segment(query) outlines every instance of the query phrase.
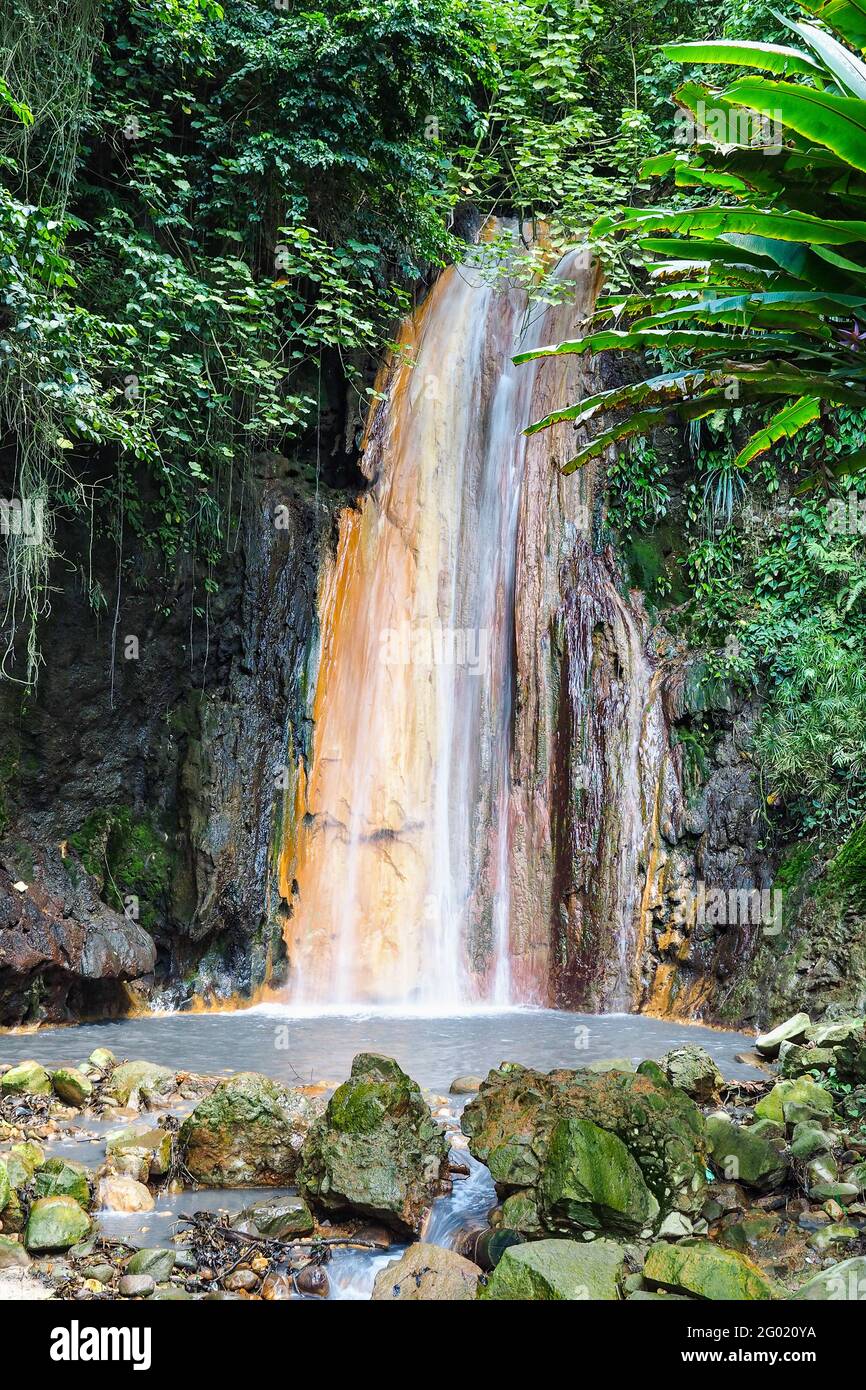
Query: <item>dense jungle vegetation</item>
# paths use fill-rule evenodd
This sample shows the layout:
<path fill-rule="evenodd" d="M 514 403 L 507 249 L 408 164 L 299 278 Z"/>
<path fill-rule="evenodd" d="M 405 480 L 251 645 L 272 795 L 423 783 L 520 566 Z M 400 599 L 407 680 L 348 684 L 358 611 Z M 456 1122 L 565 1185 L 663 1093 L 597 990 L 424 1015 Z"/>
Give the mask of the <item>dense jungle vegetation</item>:
<path fill-rule="evenodd" d="M 866 812 L 866 565 L 858 528 L 827 525 L 833 499 L 858 516 L 866 400 L 862 351 L 866 118 L 866 11 L 861 0 L 819 6 L 774 8 L 760 0 L 692 5 L 641 0 L 379 0 L 376 4 L 284 0 L 7 0 L 0 23 L 0 439 L 5 492 L 45 503 L 39 545 L 8 537 L 8 601 L 3 676 L 27 684 L 39 678 L 41 622 L 58 581 L 57 525 L 73 517 L 116 546 L 118 584 L 140 584 L 130 539 L 169 572 L 186 569 L 201 624 L 239 528 L 251 458 L 268 448 L 305 460 L 311 490 L 341 485 L 347 476 L 321 462 L 321 420 L 338 380 L 351 392 L 345 433 L 356 442 L 372 389 L 373 368 L 403 313 L 442 265 L 461 256 L 467 233 L 488 213 L 549 221 L 555 251 L 594 236 L 609 280 L 596 329 L 579 347 L 629 352 L 630 385 L 571 407 L 576 422 L 598 416 L 597 439 L 578 458 L 615 445 L 609 468 L 611 530 L 645 560 L 641 581 L 672 632 L 704 645 L 706 677 L 766 692 L 758 743 L 771 806 L 781 797 L 798 828 L 842 834 Z M 753 144 L 757 124 L 732 145 L 700 124 L 707 107 L 782 119 L 781 151 L 773 157 Z M 530 247 L 509 269 L 543 297 L 545 265 Z M 93 613 L 110 615 L 115 599 L 84 569 Z"/>

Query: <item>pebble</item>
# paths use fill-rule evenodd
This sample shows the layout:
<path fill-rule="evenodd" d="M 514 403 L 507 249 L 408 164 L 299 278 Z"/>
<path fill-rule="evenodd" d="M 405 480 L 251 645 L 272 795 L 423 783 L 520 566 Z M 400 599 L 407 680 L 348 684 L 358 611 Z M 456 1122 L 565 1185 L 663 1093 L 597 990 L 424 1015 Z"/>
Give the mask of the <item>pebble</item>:
<path fill-rule="evenodd" d="M 149 1297 L 155 1289 L 155 1281 L 150 1275 L 123 1275 L 118 1283 L 119 1293 L 124 1297 Z"/>

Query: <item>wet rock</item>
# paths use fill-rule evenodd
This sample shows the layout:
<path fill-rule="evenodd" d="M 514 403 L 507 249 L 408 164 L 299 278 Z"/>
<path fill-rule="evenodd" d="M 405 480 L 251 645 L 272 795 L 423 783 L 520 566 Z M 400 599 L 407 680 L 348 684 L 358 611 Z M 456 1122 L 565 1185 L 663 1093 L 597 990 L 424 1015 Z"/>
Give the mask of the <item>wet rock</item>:
<path fill-rule="evenodd" d="M 259 1278 L 253 1270 L 248 1268 L 238 1268 L 227 1275 L 224 1281 L 224 1287 L 231 1292 L 252 1292 L 258 1289 L 259 1283 Z"/>
<path fill-rule="evenodd" d="M 635 1235 L 655 1223 L 659 1210 L 658 1202 L 646 1185 L 640 1169 L 623 1142 L 615 1135 L 586 1120 L 567 1117 L 559 1121 L 549 1139 L 545 1164 L 537 1187 L 542 1224 L 548 1230 L 563 1233 L 579 1230 L 600 1230 L 626 1236 Z"/>
<path fill-rule="evenodd" d="M 23 1245 L 18 1241 L 7 1235 L 0 1235 L 0 1270 L 15 1268 L 26 1268 L 30 1263 L 30 1259 Z"/>
<path fill-rule="evenodd" d="M 773 1143 L 754 1133 L 749 1128 L 735 1124 L 724 1114 L 707 1117 L 706 1128 L 714 1167 L 722 1177 L 759 1189 L 766 1190 L 779 1186 L 787 1176 L 788 1164 L 785 1155 Z"/>
<path fill-rule="evenodd" d="M 506 1199 L 502 1207 L 502 1222 L 506 1227 L 520 1231 L 524 1235 L 542 1234 L 543 1228 L 536 1201 L 530 1193 L 521 1191 L 513 1194 Z"/>
<path fill-rule="evenodd" d="M 373 1301 L 474 1301 L 481 1271 L 479 1267 L 452 1250 L 417 1242 L 411 1246 L 400 1259 L 380 1270 L 376 1277 L 372 1297 Z"/>
<path fill-rule="evenodd" d="M 53 1072 L 51 1079 L 52 1087 L 55 1093 L 65 1104 L 79 1108 L 85 1106 L 91 1098 L 93 1088 L 91 1082 L 80 1070 L 73 1068 L 59 1068 Z"/>
<path fill-rule="evenodd" d="M 95 1280 L 103 1285 L 107 1285 L 112 1282 L 117 1271 L 113 1265 L 103 1262 L 86 1266 L 82 1272 L 88 1279 Z"/>
<path fill-rule="evenodd" d="M 116 1061 L 115 1055 L 108 1048 L 95 1048 L 88 1057 L 88 1063 L 94 1068 L 101 1073 L 106 1073 L 115 1065 Z"/>
<path fill-rule="evenodd" d="M 175 1266 L 176 1258 L 174 1250 L 163 1248 L 141 1248 L 128 1259 L 125 1266 L 125 1274 L 130 1275 L 140 1275 L 145 1274 L 151 1276 L 155 1283 L 162 1283 L 167 1280 Z"/>
<path fill-rule="evenodd" d="M 574 1241 L 550 1239 L 512 1247 L 507 1249 L 484 1289 L 479 1292 L 480 1299 L 499 1301 L 536 1301 L 615 1300 L 619 1298 L 625 1253 L 622 1246 L 605 1238 L 582 1244 Z"/>
<path fill-rule="evenodd" d="M 119 1175 L 104 1177 L 99 1181 L 96 1198 L 96 1206 L 104 1210 L 132 1213 L 152 1210 L 155 1205 L 154 1199 L 148 1188 L 138 1181 L 128 1176 Z"/>
<path fill-rule="evenodd" d="M 234 1229 L 247 1234 L 255 1234 L 278 1240 L 286 1240 L 311 1233 L 315 1226 L 314 1218 L 307 1204 L 302 1197 L 289 1195 L 257 1203 L 243 1210 L 231 1223 Z"/>
<path fill-rule="evenodd" d="M 284 1274 L 270 1273 L 263 1279 L 261 1290 L 262 1297 L 267 1301 L 287 1301 L 291 1299 L 293 1294 L 293 1287 L 291 1279 Z"/>
<path fill-rule="evenodd" d="M 711 1055 L 702 1047 L 690 1044 L 672 1048 L 659 1059 L 659 1064 L 669 1082 L 680 1089 L 701 1105 L 712 1103 L 717 1097 L 724 1079 Z"/>
<path fill-rule="evenodd" d="M 483 1078 L 473 1075 L 466 1075 L 458 1077 L 453 1080 L 449 1089 L 452 1095 L 460 1095 L 475 1094 L 479 1089 Z"/>
<path fill-rule="evenodd" d="M 141 1297 L 149 1297 L 153 1294 L 155 1287 L 155 1280 L 147 1274 L 125 1274 L 119 1279 L 118 1290 L 121 1296 L 130 1298 Z"/>
<path fill-rule="evenodd" d="M 350 1077 L 332 1096 L 323 1115 L 312 1127 L 305 1142 L 298 1182 L 304 1194 L 330 1209 L 348 1208 L 382 1220 L 404 1234 L 417 1234 L 434 1197 L 447 1190 L 448 1138 L 435 1122 L 417 1084 L 408 1077 L 393 1059 L 366 1053 L 354 1058 Z"/>
<path fill-rule="evenodd" d="M 755 1048 L 762 1056 L 773 1057 L 777 1056 L 781 1043 L 787 1041 L 798 1042 L 805 1038 L 807 1031 L 810 1027 L 811 1021 L 808 1014 L 800 1012 L 788 1019 L 771 1030 L 758 1036 L 755 1041 Z"/>
<path fill-rule="evenodd" d="M 47 1095 L 51 1094 L 51 1082 L 48 1072 L 36 1061 L 26 1060 L 13 1067 L 0 1078 L 0 1094 Z"/>
<path fill-rule="evenodd" d="M 586 1071 L 557 1071 L 547 1074 L 508 1064 L 489 1074 L 477 1098 L 466 1106 L 461 1122 L 473 1155 L 487 1165 L 501 1194 L 538 1187 L 546 1163 L 551 1137 L 562 1118 L 584 1119 L 621 1139 L 640 1170 L 644 1181 L 658 1203 L 662 1217 L 672 1210 L 699 1211 L 705 1191 L 706 1147 L 703 1115 L 684 1092 L 643 1072 L 593 1074 Z"/>
<path fill-rule="evenodd" d="M 34 1173 L 35 1192 L 37 1197 L 66 1196 L 73 1198 L 86 1210 L 89 1206 L 91 1194 L 88 1171 L 84 1164 L 54 1156 L 46 1160 Z"/>
<path fill-rule="evenodd" d="M 806 1121 L 798 1123 L 794 1126 L 790 1148 L 793 1155 L 799 1159 L 806 1160 L 820 1153 L 827 1153 L 832 1150 L 836 1141 L 834 1136 L 813 1122 Z"/>
<path fill-rule="evenodd" d="M 792 1126 L 803 1121 L 816 1120 L 820 1121 L 833 1114 L 833 1099 L 823 1087 L 805 1077 L 794 1080 L 779 1081 L 755 1106 L 755 1116 L 769 1119 L 777 1123 Z"/>
<path fill-rule="evenodd" d="M 657 1243 L 648 1250 L 643 1272 L 644 1280 L 651 1285 L 712 1300 L 748 1300 L 771 1299 L 776 1296 L 773 1285 L 761 1269 L 746 1256 L 703 1240 L 686 1240 L 675 1244 Z"/>
<path fill-rule="evenodd" d="M 165 1095 L 174 1088 L 176 1074 L 168 1068 L 147 1061 L 139 1060 L 122 1063 L 115 1067 L 105 1087 L 105 1094 L 115 1099 L 120 1105 L 136 1108 L 142 1099 L 146 1101 L 149 1097 Z"/>
<path fill-rule="evenodd" d="M 106 1155 L 113 1168 L 136 1178 L 145 1183 L 152 1177 L 161 1177 L 169 1172 L 172 1156 L 172 1136 L 169 1131 L 156 1127 L 130 1126 L 110 1133 L 106 1139 Z"/>
<path fill-rule="evenodd" d="M 307 1297 L 327 1298 L 330 1290 L 329 1280 L 325 1272 L 318 1265 L 308 1265 L 295 1275 L 295 1284 L 298 1292 Z"/>
<path fill-rule="evenodd" d="M 291 1090 L 258 1073 L 241 1073 L 220 1083 L 196 1107 L 180 1128 L 180 1144 L 183 1161 L 192 1179 L 210 1187 L 287 1186 L 293 1184 L 300 1160 L 301 1145 L 313 1121 L 321 1112 L 324 1103 L 297 1090 Z"/>
<path fill-rule="evenodd" d="M 792 1297 L 796 1300 L 823 1301 L 866 1301 L 866 1257 L 862 1255 L 834 1264 L 831 1268 L 821 1271 L 795 1291 Z"/>
<path fill-rule="evenodd" d="M 27 1250 L 32 1253 L 67 1250 L 86 1237 L 91 1229 L 91 1220 L 74 1198 L 63 1196 L 49 1196 L 35 1201 L 31 1207 L 26 1227 L 24 1241 Z"/>
<path fill-rule="evenodd" d="M 693 1222 L 681 1212 L 671 1212 L 664 1219 L 659 1227 L 658 1236 L 669 1239 L 679 1239 L 689 1236 L 693 1233 Z"/>

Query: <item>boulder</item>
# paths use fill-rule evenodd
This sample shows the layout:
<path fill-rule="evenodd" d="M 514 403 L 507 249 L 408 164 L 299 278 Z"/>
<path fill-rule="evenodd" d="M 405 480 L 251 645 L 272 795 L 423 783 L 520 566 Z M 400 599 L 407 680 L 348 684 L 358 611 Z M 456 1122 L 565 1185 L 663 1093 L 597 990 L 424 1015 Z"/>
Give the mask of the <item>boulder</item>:
<path fill-rule="evenodd" d="M 779 1052 L 779 1068 L 782 1076 L 787 1079 L 795 1079 L 814 1071 L 825 1072 L 835 1064 L 835 1054 L 832 1048 L 822 1048 L 785 1042 Z"/>
<path fill-rule="evenodd" d="M 670 1083 L 683 1090 L 700 1105 L 709 1104 L 715 1100 L 724 1081 L 722 1074 L 710 1054 L 702 1046 L 687 1044 L 669 1050 L 659 1060 L 659 1065 Z"/>
<path fill-rule="evenodd" d="M 616 1300 L 620 1297 L 625 1251 L 621 1245 L 606 1239 L 598 1239 L 587 1243 L 565 1240 L 549 1239 L 510 1247 L 505 1251 L 485 1287 L 478 1292 L 481 1299 L 497 1301 L 539 1301 Z"/>
<path fill-rule="evenodd" d="M 819 1272 L 793 1293 L 791 1297 L 796 1300 L 821 1301 L 866 1301 L 866 1256 L 861 1255 L 845 1260 Z"/>
<path fill-rule="evenodd" d="M 26 1268 L 30 1263 L 30 1259 L 25 1249 L 21 1243 L 9 1236 L 0 1234 L 0 1270 L 15 1268 Z"/>
<path fill-rule="evenodd" d="M 332 1095 L 324 1114 L 314 1123 L 303 1145 L 303 1162 L 297 1178 L 303 1194 L 330 1209 L 348 1208 L 378 1218 L 403 1234 L 417 1234 L 433 1199 L 448 1189 L 448 1138 L 434 1120 L 417 1084 L 390 1058 L 364 1052 L 354 1059 L 349 1079 Z"/>
<path fill-rule="evenodd" d="M 155 1283 L 161 1283 L 167 1280 L 175 1266 L 176 1255 L 174 1250 L 165 1248 L 140 1248 L 127 1261 L 125 1267 L 125 1275 L 149 1275 Z"/>
<path fill-rule="evenodd" d="M 146 1183 L 152 1177 L 163 1177 L 170 1171 L 172 1156 L 172 1136 L 170 1132 L 158 1127 L 131 1126 L 109 1133 L 106 1139 L 106 1155 L 112 1168 Z"/>
<path fill-rule="evenodd" d="M 475 1299 L 480 1273 L 479 1267 L 452 1250 L 423 1243 L 417 1243 L 410 1246 L 400 1259 L 389 1264 L 376 1275 L 372 1297 L 373 1301 L 470 1301 Z"/>
<path fill-rule="evenodd" d="M 623 1142 L 615 1135 L 584 1119 L 565 1117 L 557 1123 L 548 1142 L 545 1164 L 537 1187 L 541 1220 L 547 1230 L 564 1233 L 579 1230 L 601 1230 L 625 1236 L 635 1235 L 654 1224 L 659 1212 L 658 1202 L 648 1188 L 638 1165 Z"/>
<path fill-rule="evenodd" d="M 452 1082 L 450 1088 L 450 1094 L 455 1095 L 460 1095 L 475 1094 L 479 1089 L 483 1078 L 472 1075 L 456 1077 Z"/>
<path fill-rule="evenodd" d="M 301 1146 L 313 1120 L 321 1113 L 323 1102 L 257 1073 L 240 1073 L 219 1083 L 210 1095 L 200 1101 L 180 1129 L 181 1156 L 191 1179 L 209 1187 L 292 1186 L 299 1166 Z"/>
<path fill-rule="evenodd" d="M 91 1053 L 88 1058 L 89 1065 L 101 1073 L 107 1073 L 116 1063 L 116 1059 L 114 1054 L 108 1048 L 96 1048 Z"/>
<path fill-rule="evenodd" d="M 0 1162 L 4 1164 L 12 1188 L 18 1190 L 31 1181 L 37 1168 L 45 1161 L 44 1149 L 39 1145 L 29 1140 L 13 1146 Z"/>
<path fill-rule="evenodd" d="M 67 1196 L 48 1196 L 35 1201 L 31 1207 L 25 1231 L 24 1241 L 27 1251 L 33 1253 L 66 1250 L 80 1242 L 90 1233 L 91 1219 L 77 1201 Z"/>
<path fill-rule="evenodd" d="M 814 1122 L 806 1121 L 798 1123 L 794 1126 L 790 1149 L 793 1156 L 803 1160 L 807 1160 L 820 1153 L 830 1153 L 837 1141 L 833 1134 L 827 1132 Z"/>
<path fill-rule="evenodd" d="M 153 1210 L 155 1201 L 148 1188 L 138 1181 L 128 1176 L 119 1175 L 104 1177 L 99 1181 L 96 1198 L 96 1206 L 104 1210 L 131 1213 Z"/>
<path fill-rule="evenodd" d="M 258 1235 L 277 1240 L 289 1240 L 294 1237 L 308 1235 L 314 1230 L 315 1222 L 309 1207 L 300 1195 L 286 1195 L 256 1203 L 242 1210 L 232 1222 L 233 1229 L 248 1234 Z"/>
<path fill-rule="evenodd" d="M 688 1239 L 675 1244 L 660 1242 L 652 1246 L 646 1256 L 643 1273 L 644 1280 L 650 1285 L 711 1300 L 729 1300 L 733 1301 L 771 1299 L 776 1296 L 773 1285 L 761 1269 L 745 1255 L 716 1245 L 709 1241 Z"/>
<path fill-rule="evenodd" d="M 805 1038 L 819 1048 L 832 1048 L 838 1045 L 863 1038 L 865 1020 L 861 1017 L 851 1017 L 812 1025 L 806 1030 Z"/>
<path fill-rule="evenodd" d="M 833 1113 L 833 1101 L 831 1095 L 822 1087 L 808 1078 L 802 1077 L 796 1080 L 779 1081 L 755 1106 L 755 1116 L 793 1127 L 798 1122 L 813 1120 L 821 1121 Z"/>
<path fill-rule="evenodd" d="M 87 1104 L 92 1094 L 92 1085 L 89 1079 L 79 1070 L 75 1068 L 59 1068 L 53 1072 L 51 1079 L 52 1088 L 59 1099 L 69 1106 L 80 1108 Z"/>
<path fill-rule="evenodd" d="M 520 1191 L 508 1196 L 502 1206 L 502 1219 L 505 1227 L 516 1230 L 525 1236 L 542 1234 L 543 1228 L 536 1200 L 530 1192 Z"/>
<path fill-rule="evenodd" d="M 809 1015 L 801 1012 L 788 1019 L 770 1031 L 758 1036 L 755 1041 L 755 1049 L 765 1057 L 777 1057 L 781 1044 L 786 1041 L 797 1042 L 804 1040 L 811 1023 Z"/>
<path fill-rule="evenodd" d="M 38 1198 L 56 1196 L 72 1197 L 85 1210 L 89 1207 L 91 1194 L 88 1171 L 84 1164 L 58 1157 L 48 1158 L 35 1172 L 34 1177 L 35 1194 Z"/>
<path fill-rule="evenodd" d="M 0 1078 L 0 1094 L 47 1095 L 51 1093 L 51 1080 L 47 1071 L 35 1060 L 26 1060 L 14 1066 Z"/>
<path fill-rule="evenodd" d="M 753 1133 L 751 1129 L 734 1123 L 725 1115 L 719 1114 L 708 1117 L 706 1127 L 714 1168 L 724 1180 L 741 1182 L 747 1186 L 765 1190 L 772 1189 L 783 1182 L 787 1174 L 788 1164 L 783 1151 L 761 1136 Z"/>
<path fill-rule="evenodd" d="M 136 1108 L 142 1100 L 147 1101 L 150 1097 L 163 1095 L 174 1089 L 176 1074 L 168 1068 L 157 1064 L 142 1060 L 124 1062 L 115 1067 L 105 1087 L 105 1093 L 113 1098 L 121 1105 Z"/>
<path fill-rule="evenodd" d="M 501 1196 L 526 1188 L 536 1192 L 546 1165 L 552 1135 L 562 1119 L 583 1119 L 617 1137 L 629 1151 L 664 1217 L 670 1210 L 697 1211 L 701 1207 L 706 1181 L 706 1146 L 703 1116 L 690 1098 L 659 1074 L 608 1072 L 596 1075 L 585 1070 L 542 1073 L 513 1064 L 505 1064 L 489 1074 L 478 1095 L 464 1110 L 461 1124 L 474 1157 L 488 1166 Z"/>

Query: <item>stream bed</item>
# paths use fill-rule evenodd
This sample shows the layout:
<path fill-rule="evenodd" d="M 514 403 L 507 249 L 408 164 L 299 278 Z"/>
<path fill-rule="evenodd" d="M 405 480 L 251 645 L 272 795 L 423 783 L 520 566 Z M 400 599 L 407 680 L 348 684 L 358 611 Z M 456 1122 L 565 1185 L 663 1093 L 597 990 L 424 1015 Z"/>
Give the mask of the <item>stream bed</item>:
<path fill-rule="evenodd" d="M 755 1079 L 762 1073 L 734 1059 L 752 1046 L 748 1036 L 634 1015 L 585 1015 L 538 1009 L 480 1010 L 444 1015 L 377 1010 L 305 1013 L 265 1004 L 249 1010 L 214 1014 L 175 1014 L 21 1032 L 0 1032 L 0 1062 L 11 1063 L 30 1058 L 50 1067 L 81 1062 L 97 1047 L 108 1047 L 118 1059 L 145 1059 L 175 1068 L 212 1075 L 248 1071 L 263 1072 L 290 1086 L 317 1082 L 333 1088 L 348 1075 L 353 1057 L 362 1050 L 390 1054 L 427 1092 L 434 1113 L 453 1135 L 454 1160 L 469 1167 L 469 1176 L 455 1180 L 452 1194 L 435 1201 L 423 1239 L 444 1246 L 451 1245 L 457 1232 L 471 1225 L 483 1226 L 497 1196 L 487 1169 L 469 1156 L 458 1125 L 465 1098 L 448 1095 L 451 1080 L 462 1074 L 482 1075 L 505 1059 L 546 1070 L 574 1068 L 612 1057 L 636 1063 L 686 1041 L 707 1047 L 726 1078 Z M 154 1210 L 143 1214 L 96 1213 L 101 1233 L 143 1245 L 167 1245 L 181 1215 L 204 1210 L 234 1214 L 263 1194 L 247 1189 L 160 1193 Z M 330 1299 L 369 1299 L 377 1272 L 404 1252 L 406 1246 L 395 1242 L 386 1253 L 337 1249 L 327 1267 Z M 106 1123 L 59 1133 L 48 1147 L 51 1152 L 97 1167 L 103 1160 Z"/>

